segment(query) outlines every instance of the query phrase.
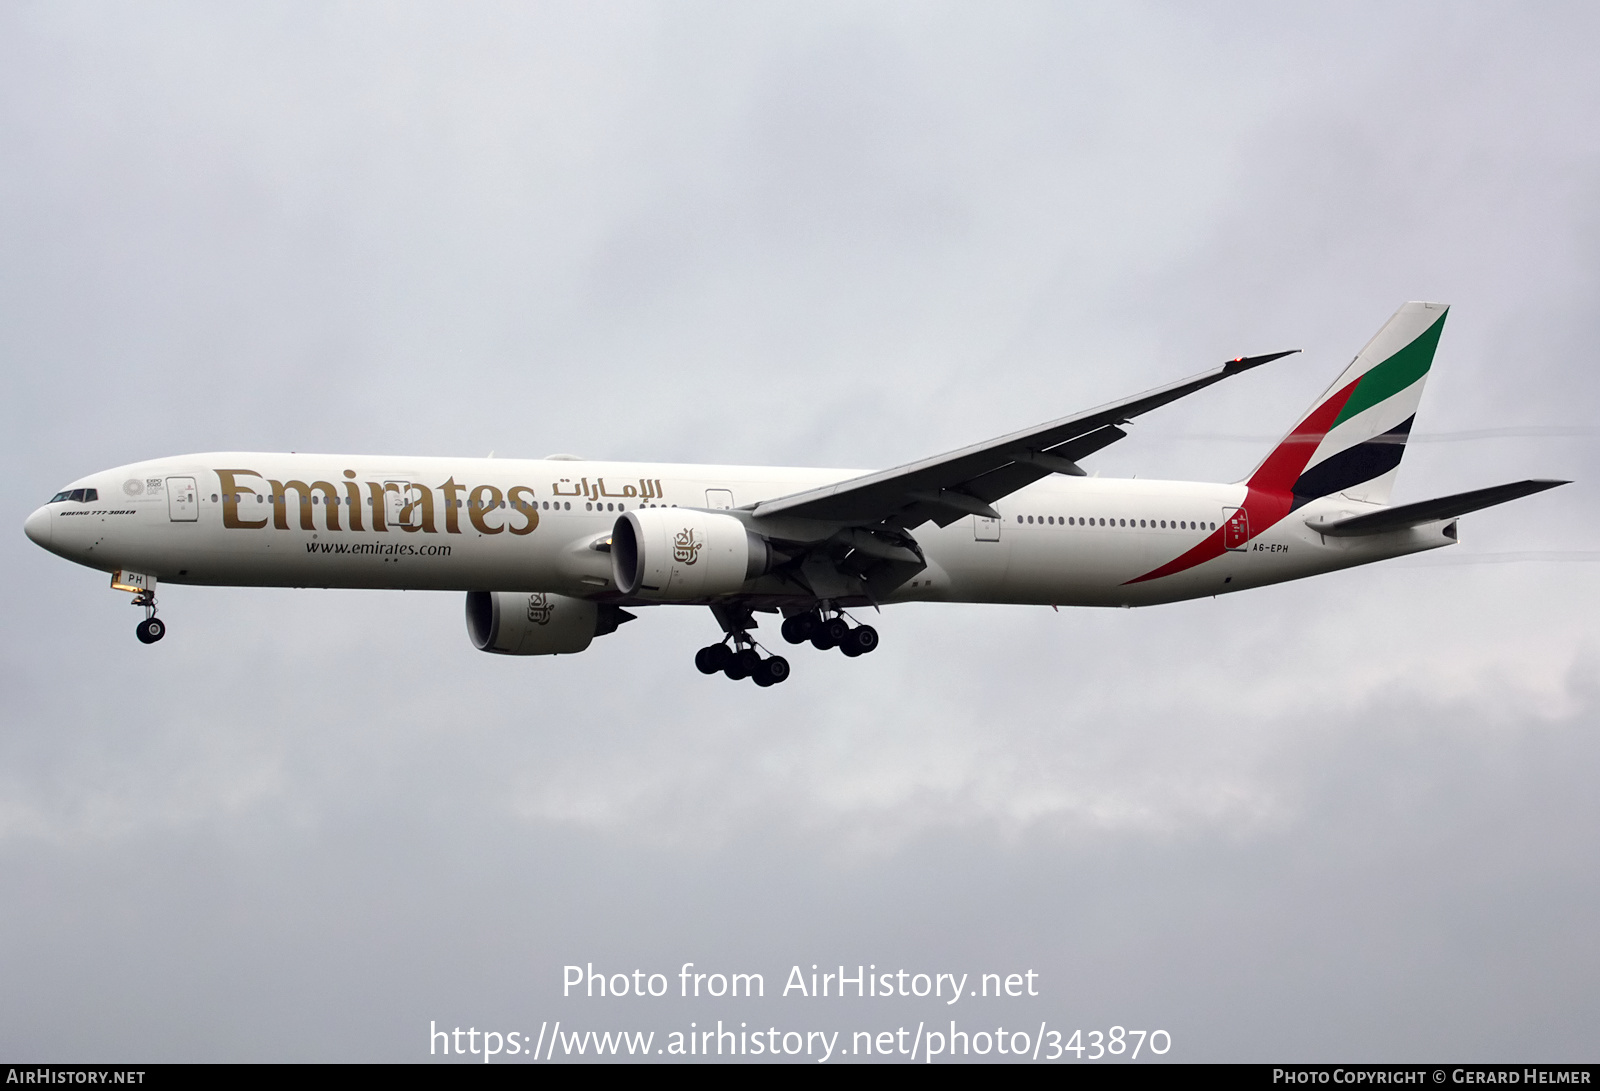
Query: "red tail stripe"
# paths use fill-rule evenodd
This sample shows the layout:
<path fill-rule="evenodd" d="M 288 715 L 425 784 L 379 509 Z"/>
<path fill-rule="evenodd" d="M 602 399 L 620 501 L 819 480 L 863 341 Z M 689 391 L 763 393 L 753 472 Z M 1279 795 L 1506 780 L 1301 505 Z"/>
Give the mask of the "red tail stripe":
<path fill-rule="evenodd" d="M 1248 482 L 1249 488 L 1288 493 L 1299 478 L 1321 441 L 1360 382 L 1358 378 L 1316 407 L 1263 462 Z"/>
<path fill-rule="evenodd" d="M 1132 584 L 1163 577 L 1203 563 L 1224 553 L 1223 539 L 1224 529 L 1219 529 L 1183 554 L 1152 571 L 1126 582 Z"/>
<path fill-rule="evenodd" d="M 1293 503 L 1291 491 L 1320 443 L 1359 383 L 1359 377 L 1317 406 L 1270 454 L 1247 482 L 1247 495 L 1243 505 L 1248 514 L 1250 538 L 1256 537 L 1289 514 Z M 1127 582 L 1131 584 L 1156 579 L 1183 571 L 1220 556 L 1226 551 L 1224 544 L 1225 527 L 1219 529 L 1180 556 L 1145 574 Z"/>

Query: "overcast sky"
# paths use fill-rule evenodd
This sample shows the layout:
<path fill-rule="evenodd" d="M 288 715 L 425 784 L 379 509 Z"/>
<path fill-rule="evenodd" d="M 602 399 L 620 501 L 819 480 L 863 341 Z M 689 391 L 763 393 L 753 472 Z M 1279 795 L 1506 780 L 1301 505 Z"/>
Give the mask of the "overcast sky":
<path fill-rule="evenodd" d="M 1167 1029 L 1182 1060 L 1593 1060 L 1600 1027 L 1600 653 L 1595 624 L 1600 218 L 1600 12 L 1592 5 L 1262 5 L 638 4 L 0 5 L 0 332 L 3 553 L 16 589 L 0 649 L 0 1060 L 421 1060 L 429 1027 L 674 1030 L 723 1021 L 850 1032 L 934 1024 Z M 1576 484 L 1467 518 L 1451 551 L 1218 599 L 1130 612 L 924 605 L 887 609 L 870 659 L 799 651 L 791 681 L 769 691 L 695 673 L 691 654 L 717 633 L 707 610 L 661 607 L 573 658 L 511 660 L 474 651 L 455 594 L 162 587 L 165 641 L 138 645 L 126 596 L 24 539 L 21 521 L 65 481 L 115 464 L 196 450 L 304 450 L 880 467 L 979 440 L 1258 352 L 1306 351 L 1154 414 L 1091 463 L 1102 474 L 1235 481 L 1405 299 L 1453 303 L 1396 501 L 1543 475 Z M 793 964 L 970 973 L 1037 971 L 1038 998 L 833 1004 L 776 996 Z M 563 1000 L 563 965 L 763 972 L 762 1002 Z"/>

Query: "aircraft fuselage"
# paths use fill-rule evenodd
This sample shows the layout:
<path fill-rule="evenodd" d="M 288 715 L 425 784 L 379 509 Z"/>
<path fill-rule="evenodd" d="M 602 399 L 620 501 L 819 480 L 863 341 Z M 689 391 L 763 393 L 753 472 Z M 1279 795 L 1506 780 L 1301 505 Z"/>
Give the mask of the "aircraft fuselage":
<path fill-rule="evenodd" d="M 538 592 L 638 605 L 617 590 L 606 542 L 621 513 L 646 508 L 747 509 L 762 500 L 857 477 L 862 471 L 555 460 L 377 457 L 304 454 L 221 453 L 174 457 L 126 465 L 82 478 L 63 491 L 94 490 L 95 500 L 65 499 L 42 506 L 26 523 L 30 538 L 63 557 L 99 570 L 145 572 L 166 584 Z M 994 504 L 999 520 L 967 515 L 941 528 L 932 522 L 911 529 L 927 566 L 881 596 L 881 602 L 932 601 L 1135 607 L 1226 593 L 1443 546 L 1455 541 L 1445 522 L 1359 539 L 1323 537 L 1305 523 L 1321 513 L 1363 513 L 1372 506 L 1327 496 L 1261 527 L 1246 485 L 1050 475 Z M 765 574 L 740 588 L 741 599 L 777 604 L 814 597 L 779 574 Z M 1168 574 L 1150 576 L 1187 556 L 1200 558 Z"/>

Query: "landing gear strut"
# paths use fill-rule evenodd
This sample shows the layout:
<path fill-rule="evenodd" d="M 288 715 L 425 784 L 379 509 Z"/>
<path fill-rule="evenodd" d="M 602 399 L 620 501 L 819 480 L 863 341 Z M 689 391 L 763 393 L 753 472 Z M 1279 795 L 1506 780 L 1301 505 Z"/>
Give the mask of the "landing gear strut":
<path fill-rule="evenodd" d="M 136 595 L 132 601 L 133 605 L 144 608 L 145 616 L 136 626 L 136 637 L 141 643 L 152 644 L 162 639 L 165 634 L 165 624 L 156 616 L 157 608 L 153 592 L 145 591 Z"/>
<path fill-rule="evenodd" d="M 808 641 L 819 650 L 837 648 L 847 656 L 852 658 L 875 650 L 879 642 L 878 632 L 870 625 L 851 625 L 842 611 L 832 608 L 832 616 L 825 616 L 824 612 L 814 611 L 792 615 L 783 622 L 781 633 L 790 644 L 800 644 Z"/>
<path fill-rule="evenodd" d="M 763 688 L 785 681 L 791 672 L 788 661 L 780 656 L 762 657 L 753 639 L 745 630 L 739 630 L 728 635 L 734 642 L 732 647 L 726 642 L 710 645 L 699 650 L 695 657 L 696 667 L 705 675 L 720 673 L 733 680 L 751 679 Z"/>
<path fill-rule="evenodd" d="M 785 681 L 791 672 L 788 661 L 780 656 L 762 656 L 759 646 L 747 630 L 755 625 L 753 616 L 747 609 L 713 606 L 713 612 L 726 634 L 723 642 L 702 648 L 695 655 L 695 665 L 702 673 L 708 675 L 720 673 L 733 680 L 751 679 L 759 686 L 765 688 Z"/>
<path fill-rule="evenodd" d="M 789 661 L 778 655 L 765 656 L 748 630 L 755 626 L 754 615 L 746 608 L 714 605 L 712 609 L 726 635 L 722 642 L 699 649 L 695 657 L 696 667 L 706 675 L 721 673 L 731 679 L 751 678 L 759 686 L 766 687 L 785 681 L 790 673 Z M 875 650 L 880 642 L 877 630 L 868 624 L 852 624 L 842 609 L 825 599 L 815 608 L 788 616 L 782 623 L 781 634 L 788 643 L 797 645 L 809 642 L 820 650 L 836 648 L 851 659 Z"/>

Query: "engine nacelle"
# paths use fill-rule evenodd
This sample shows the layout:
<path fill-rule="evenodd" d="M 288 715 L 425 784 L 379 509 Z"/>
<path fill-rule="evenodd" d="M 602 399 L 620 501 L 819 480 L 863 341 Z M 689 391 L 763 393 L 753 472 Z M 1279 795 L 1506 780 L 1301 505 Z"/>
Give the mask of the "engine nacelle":
<path fill-rule="evenodd" d="M 512 655 L 572 654 L 586 650 L 594 637 L 607 634 L 634 617 L 617 607 L 555 594 L 475 591 L 466 595 L 466 621 L 471 642 L 481 651 Z"/>
<path fill-rule="evenodd" d="M 626 595 L 662 602 L 690 602 L 738 592 L 747 581 L 767 572 L 771 565 L 771 549 L 765 540 L 747 531 L 743 523 L 732 516 L 683 508 L 640 508 L 626 513 L 615 522 L 611 545 L 613 576 L 617 588 Z"/>

